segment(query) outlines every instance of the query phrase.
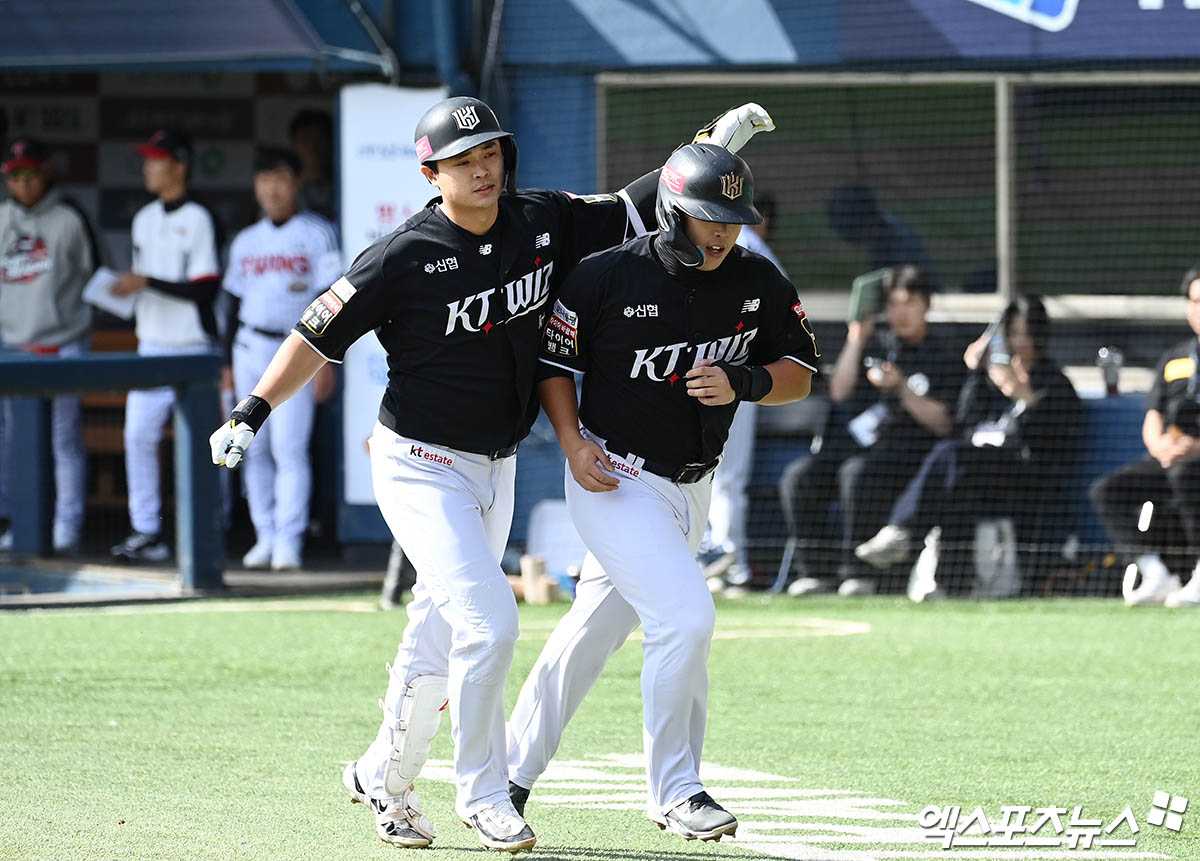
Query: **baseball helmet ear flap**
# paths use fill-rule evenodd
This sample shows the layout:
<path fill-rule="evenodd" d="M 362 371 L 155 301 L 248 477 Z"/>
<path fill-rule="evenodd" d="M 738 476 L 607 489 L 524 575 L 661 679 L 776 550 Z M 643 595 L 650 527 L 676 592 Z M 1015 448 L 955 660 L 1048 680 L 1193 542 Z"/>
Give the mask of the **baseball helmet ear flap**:
<path fill-rule="evenodd" d="M 666 249 L 684 266 L 693 268 L 704 264 L 706 256 L 702 248 L 694 243 L 687 235 L 684 220 L 681 214 L 669 200 L 665 200 L 660 192 L 655 203 L 656 219 L 661 239 Z"/>
<path fill-rule="evenodd" d="M 517 173 L 519 158 L 519 152 L 514 137 L 501 138 L 500 142 L 506 173 L 504 189 L 506 193 L 514 196 L 517 192 Z"/>
<path fill-rule="evenodd" d="M 692 267 L 704 265 L 705 253 L 686 234 L 685 215 L 701 221 L 731 224 L 758 224 L 764 220 L 753 204 L 754 182 L 748 165 L 737 155 L 722 147 L 704 143 L 683 145 L 675 150 L 660 171 L 656 202 L 656 216 L 664 249 L 685 266 Z"/>

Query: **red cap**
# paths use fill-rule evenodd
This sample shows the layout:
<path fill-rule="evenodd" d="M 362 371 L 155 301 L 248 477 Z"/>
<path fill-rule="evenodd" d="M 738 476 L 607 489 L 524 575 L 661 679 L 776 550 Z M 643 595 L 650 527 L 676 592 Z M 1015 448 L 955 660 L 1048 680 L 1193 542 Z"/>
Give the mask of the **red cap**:
<path fill-rule="evenodd" d="M 45 147 L 41 142 L 30 138 L 16 138 L 10 144 L 6 152 L 2 166 L 4 173 L 6 174 L 23 169 L 40 169 L 47 159 Z"/>
<path fill-rule="evenodd" d="M 173 159 L 185 163 L 189 163 L 192 156 L 192 146 L 190 140 L 182 133 L 168 129 L 160 129 L 152 134 L 147 142 L 136 146 L 137 152 L 145 158 Z"/>

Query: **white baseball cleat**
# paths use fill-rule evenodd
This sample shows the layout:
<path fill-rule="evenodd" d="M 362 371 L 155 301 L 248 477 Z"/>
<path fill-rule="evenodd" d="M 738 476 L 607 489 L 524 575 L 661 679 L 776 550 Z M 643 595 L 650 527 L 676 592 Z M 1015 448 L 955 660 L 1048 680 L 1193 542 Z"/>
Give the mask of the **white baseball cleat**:
<path fill-rule="evenodd" d="M 514 853 L 524 850 L 531 850 L 536 843 L 536 838 L 532 830 L 515 808 L 511 800 L 507 799 L 492 805 L 463 820 L 464 824 L 474 829 L 482 844 L 489 849 Z"/>
<path fill-rule="evenodd" d="M 1164 600 L 1164 606 L 1172 608 L 1200 606 L 1200 564 L 1198 564 L 1189 581 L 1186 585 L 1169 593 Z"/>
<path fill-rule="evenodd" d="M 271 554 L 270 561 L 271 570 L 278 571 L 297 570 L 301 568 L 301 555 L 298 548 L 287 546 L 276 546 Z"/>
<path fill-rule="evenodd" d="M 375 798 L 368 796 L 358 780 L 355 761 L 348 764 L 343 772 L 342 782 L 353 803 L 360 803 L 372 810 L 375 816 L 377 835 L 381 841 L 402 848 L 421 848 L 430 846 L 436 833 L 433 823 L 419 810 L 419 798 L 411 785 L 400 797 Z"/>
<path fill-rule="evenodd" d="M 803 576 L 795 580 L 789 584 L 786 591 L 789 596 L 798 597 L 830 592 L 832 589 L 829 583 L 820 579 L 808 576 Z"/>
<path fill-rule="evenodd" d="M 682 835 L 686 840 L 719 841 L 724 836 L 736 837 L 738 820 L 703 791 L 692 796 L 664 814 L 648 811 L 648 817 L 661 829 Z"/>
<path fill-rule="evenodd" d="M 1123 582 L 1123 595 L 1127 606 L 1134 606 L 1152 604 L 1163 604 L 1169 595 L 1180 588 L 1181 584 L 1179 578 L 1171 573 L 1161 558 L 1154 554 L 1147 554 L 1139 558 L 1135 564 L 1128 569 Z M 1140 573 L 1140 583 L 1134 588 L 1134 578 Z"/>
<path fill-rule="evenodd" d="M 881 528 L 875 536 L 855 548 L 855 557 L 877 568 L 886 568 L 894 564 L 906 561 L 909 557 L 911 536 L 907 530 L 899 526 L 888 524 Z"/>
<path fill-rule="evenodd" d="M 246 552 L 242 558 L 242 564 L 245 569 L 266 569 L 270 567 L 272 559 L 272 549 L 270 544 L 266 542 L 258 541 L 250 550 Z"/>

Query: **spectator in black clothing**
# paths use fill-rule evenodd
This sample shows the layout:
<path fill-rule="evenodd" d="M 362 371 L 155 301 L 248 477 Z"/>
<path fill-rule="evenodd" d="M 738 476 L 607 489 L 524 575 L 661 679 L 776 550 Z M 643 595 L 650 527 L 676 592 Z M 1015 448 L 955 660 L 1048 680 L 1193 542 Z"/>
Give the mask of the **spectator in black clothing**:
<path fill-rule="evenodd" d="M 911 264 L 921 269 L 935 292 L 939 287 L 938 278 L 923 243 L 910 226 L 899 216 L 881 209 L 875 194 L 870 187 L 860 184 L 849 184 L 836 189 L 827 204 L 827 215 L 830 226 L 839 237 L 850 244 L 867 250 L 871 270 Z"/>
<path fill-rule="evenodd" d="M 930 331 L 927 318 L 932 286 L 920 268 L 907 265 L 891 269 L 883 278 L 888 328 L 876 331 L 874 318 L 849 322 L 846 341 L 829 381 L 829 391 L 839 415 L 854 416 L 843 425 L 835 418 L 819 452 L 795 461 L 786 469 L 780 483 L 781 502 L 791 537 L 797 540 L 793 565 L 799 577 L 787 589 L 791 595 L 804 595 L 831 589 L 830 575 L 837 570 L 839 595 L 872 594 L 877 588 L 875 571 L 854 556 L 853 549 L 885 524 L 889 505 L 916 472 L 934 443 L 951 433 L 953 400 L 962 385 L 963 371 L 958 349 Z M 840 537 L 828 519 L 829 506 L 836 497 L 841 505 Z"/>
<path fill-rule="evenodd" d="M 1035 297 L 1017 297 L 1006 306 L 997 324 L 968 346 L 962 359 L 971 373 L 960 394 L 955 420 L 959 438 L 938 442 L 892 507 L 887 524 L 870 540 L 856 548 L 857 557 L 881 569 L 908 560 L 913 543 L 937 525 L 942 528 L 938 582 L 955 586 L 972 581 L 961 569 L 970 565 L 972 540 L 977 519 L 1011 517 L 1022 543 L 1037 544 L 1049 538 L 1070 509 L 1069 478 L 1077 458 L 1075 439 L 1082 420 L 1082 407 L 1073 386 L 1047 352 L 1050 324 L 1044 305 Z"/>
<path fill-rule="evenodd" d="M 1142 436 L 1148 455 L 1098 479 L 1090 489 L 1090 499 L 1122 557 L 1135 563 L 1141 580 L 1135 589 L 1133 577 L 1126 578 L 1123 591 L 1128 605 L 1159 603 L 1174 607 L 1200 605 L 1200 562 L 1187 585 L 1179 588 L 1179 578 L 1171 573 L 1161 555 L 1182 551 L 1190 561 L 1200 558 L 1200 332 L 1200 265 L 1185 272 L 1180 289 L 1187 300 L 1187 322 L 1195 334 L 1164 352 L 1158 364 L 1154 384 L 1147 397 Z"/>

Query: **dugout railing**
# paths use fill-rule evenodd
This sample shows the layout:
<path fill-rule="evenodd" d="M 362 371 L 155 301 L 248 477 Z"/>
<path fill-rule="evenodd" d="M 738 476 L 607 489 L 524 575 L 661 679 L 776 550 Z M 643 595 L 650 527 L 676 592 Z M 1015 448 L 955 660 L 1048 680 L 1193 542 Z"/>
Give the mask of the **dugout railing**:
<path fill-rule="evenodd" d="M 0 354 L 0 397 L 12 398 L 12 426 L 8 428 L 9 450 L 9 488 L 14 558 L 5 564 L 15 567 L 21 557 L 44 556 L 49 549 L 51 510 L 54 486 L 51 469 L 50 399 L 57 395 L 173 386 L 177 393 L 173 410 L 175 495 L 176 507 L 176 553 L 181 591 L 185 594 L 218 592 L 223 589 L 224 541 L 218 470 L 212 466 L 207 438 L 219 409 L 218 392 L 221 358 L 215 351 L 209 354 L 145 357 L 130 353 L 93 354 L 69 358 Z M 144 453 L 146 457 L 158 457 L 156 451 Z"/>

